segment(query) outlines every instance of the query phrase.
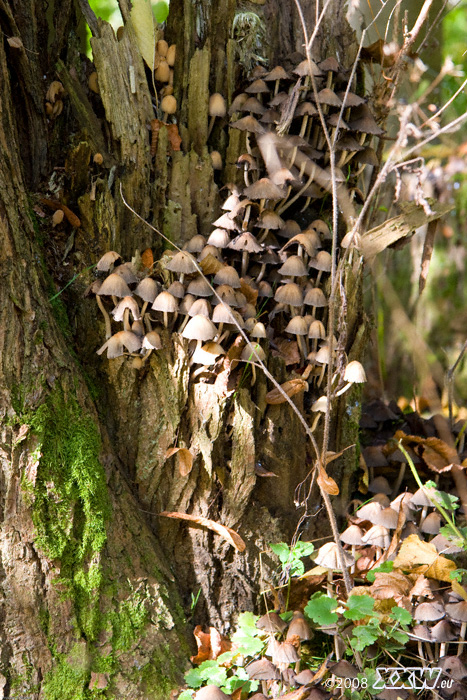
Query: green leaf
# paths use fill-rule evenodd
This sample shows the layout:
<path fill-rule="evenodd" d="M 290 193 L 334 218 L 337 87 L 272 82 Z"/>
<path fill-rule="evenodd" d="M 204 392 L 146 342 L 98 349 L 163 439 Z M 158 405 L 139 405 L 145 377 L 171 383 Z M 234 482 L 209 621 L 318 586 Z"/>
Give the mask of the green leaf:
<path fill-rule="evenodd" d="M 390 636 L 399 644 L 403 646 L 404 646 L 408 643 L 409 639 L 408 635 L 404 632 L 396 629 L 397 630 L 391 630 Z"/>
<path fill-rule="evenodd" d="M 302 558 L 306 556 L 310 556 L 314 551 L 314 547 L 313 543 L 309 542 L 304 542 L 298 541 L 293 549 L 293 556 L 296 557 Z"/>
<path fill-rule="evenodd" d="M 360 620 L 368 616 L 372 615 L 374 607 L 374 599 L 367 595 L 351 595 L 347 601 L 347 609 L 343 614 L 346 619 L 356 620 Z"/>
<path fill-rule="evenodd" d="M 283 542 L 278 543 L 270 543 L 270 547 L 273 552 L 278 556 L 282 564 L 286 564 L 291 558 L 291 554 L 289 546 Z"/>
<path fill-rule="evenodd" d="M 254 656 L 262 651 L 264 647 L 264 643 L 261 639 L 253 637 L 247 635 L 243 635 L 238 630 L 232 637 L 232 641 L 235 643 L 237 652 L 245 656 Z"/>
<path fill-rule="evenodd" d="M 387 561 L 376 567 L 367 573 L 366 577 L 367 581 L 371 582 L 375 582 L 375 573 L 380 572 L 387 573 L 393 571 L 394 561 Z"/>
<path fill-rule="evenodd" d="M 467 570 L 465 569 L 459 568 L 461 569 L 456 569 L 455 571 L 451 571 L 449 575 L 451 580 L 455 580 L 461 583 L 463 578 L 466 573 L 467 575 Z"/>
<path fill-rule="evenodd" d="M 393 606 L 391 610 L 390 617 L 401 624 L 407 625 L 412 622 L 412 615 L 405 609 L 397 606 Z"/>
<path fill-rule="evenodd" d="M 222 664 L 231 662 L 233 658 L 237 655 L 238 652 L 230 651 L 228 651 L 223 653 L 216 658 L 217 663 L 220 665 Z"/>
<path fill-rule="evenodd" d="M 135 32 L 137 44 L 142 57 L 150 69 L 153 70 L 154 64 L 155 51 L 156 41 L 153 14 L 149 0 L 133 0 L 132 7 L 130 14 L 132 24 Z"/>
<path fill-rule="evenodd" d="M 205 666 L 202 670 L 201 667 L 208 662 L 203 662 L 199 668 L 203 676 L 203 680 L 207 681 L 209 685 L 210 684 L 216 685 L 220 687 L 226 682 L 227 678 L 227 669 L 218 665 L 216 660 L 213 665 Z"/>
<path fill-rule="evenodd" d="M 305 613 L 311 620 L 317 624 L 325 626 L 334 624 L 338 619 L 338 615 L 332 611 L 338 607 L 338 604 L 336 600 L 320 592 L 317 592 L 311 597 L 304 610 Z"/>
<path fill-rule="evenodd" d="M 365 625 L 356 627 L 353 632 L 350 642 L 352 647 L 358 651 L 361 651 L 375 642 L 382 633 L 377 620 L 375 620 Z"/>
<path fill-rule="evenodd" d="M 460 500 L 455 496 L 442 491 L 436 490 L 433 496 L 434 500 L 447 510 L 453 511 L 457 509 L 459 506 L 457 502 Z"/>
<path fill-rule="evenodd" d="M 366 668 L 363 672 L 358 674 L 358 678 L 362 680 L 365 679 L 367 683 L 367 687 L 366 690 L 372 695 L 378 695 L 381 691 L 381 687 L 377 688 L 374 687 L 377 682 L 377 678 L 375 669 L 370 668 Z"/>
<path fill-rule="evenodd" d="M 187 690 L 185 690 L 179 695 L 177 700 L 192 700 L 193 696 L 193 691 Z"/>
<path fill-rule="evenodd" d="M 263 633 L 261 630 L 256 627 L 256 623 L 260 617 L 250 612 L 244 612 L 239 615 L 237 625 L 237 632 L 242 632 L 251 636 L 257 636 Z"/>
<path fill-rule="evenodd" d="M 161 24 L 166 21 L 169 13 L 169 4 L 163 0 L 159 0 L 159 1 L 153 4 L 152 8 L 154 16 L 157 22 Z"/>
<path fill-rule="evenodd" d="M 193 668 L 186 672 L 184 676 L 186 682 L 188 686 L 195 689 L 199 688 L 202 684 L 204 680 L 204 676 L 200 672 L 199 668 Z"/>

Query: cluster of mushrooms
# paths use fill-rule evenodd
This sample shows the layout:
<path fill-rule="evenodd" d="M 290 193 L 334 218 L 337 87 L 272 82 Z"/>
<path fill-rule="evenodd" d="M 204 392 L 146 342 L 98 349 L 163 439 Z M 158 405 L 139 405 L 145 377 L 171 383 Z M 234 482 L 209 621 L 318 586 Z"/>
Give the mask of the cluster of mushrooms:
<path fill-rule="evenodd" d="M 245 150 L 236 163 L 243 173 L 243 186 L 228 184 L 229 193 L 222 205 L 222 213 L 208 236 L 196 235 L 184 245 L 184 251 L 166 251 L 158 264 L 160 276 L 120 261 L 116 253 L 109 252 L 98 262 L 98 270 L 111 274 L 92 285 L 106 324 L 106 342 L 99 350 L 112 359 L 127 352 L 135 357 L 134 366 L 142 366 L 152 351 L 161 347 L 161 330 L 177 333 L 192 343 L 191 363 L 200 366 L 194 371 L 214 374 L 237 337 L 240 327 L 250 340 L 242 349 L 240 361 L 265 360 L 267 348 L 303 373 L 303 377 L 320 387 L 331 359 L 327 327 L 328 281 L 332 266 L 329 225 L 318 215 L 322 199 L 330 188 L 328 157 L 318 109 L 333 135 L 337 128 L 338 179 L 345 179 L 340 169 L 353 159 L 358 165 L 370 162 L 370 139 L 382 133 L 363 99 L 347 90 L 347 77 L 333 57 L 312 65 L 314 87 L 320 90 L 314 94 L 308 61 L 301 62 L 289 75 L 281 66 L 269 71 L 257 66 L 245 91 L 237 95 L 228 109 L 221 94 L 210 96 L 210 132 L 217 118 L 225 125 L 227 110 L 231 117 L 230 128 L 243 130 Z M 362 366 L 352 361 L 336 383 L 338 394 L 353 382 L 366 381 Z M 312 204 L 308 224 L 301 227 L 296 221 L 298 209 L 303 213 Z M 318 416 L 327 409 L 322 400 L 314 408 Z M 124 326 L 116 334 L 110 318 Z M 288 207 L 293 218 L 283 216 Z M 107 308 L 112 299 L 113 309 Z"/>

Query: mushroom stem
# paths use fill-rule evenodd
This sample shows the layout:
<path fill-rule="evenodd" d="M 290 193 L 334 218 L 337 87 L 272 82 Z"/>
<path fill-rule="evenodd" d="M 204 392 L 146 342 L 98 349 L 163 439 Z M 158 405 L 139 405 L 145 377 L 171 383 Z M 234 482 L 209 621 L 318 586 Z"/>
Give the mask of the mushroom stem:
<path fill-rule="evenodd" d="M 163 313 L 163 317 L 164 327 L 167 328 L 168 326 L 168 312 L 164 311 Z"/>
<path fill-rule="evenodd" d="M 249 255 L 247 250 L 243 250 L 242 252 L 241 273 L 241 277 L 245 277 L 247 271 L 249 259 Z"/>
<path fill-rule="evenodd" d="M 207 138 L 208 140 L 209 138 L 211 133 L 215 122 L 216 117 L 215 116 L 211 116 L 209 123 Z"/>
<path fill-rule="evenodd" d="M 123 320 L 123 327 L 125 331 L 131 331 L 131 326 L 129 320 L 130 309 L 126 308 L 124 311 Z"/>
<path fill-rule="evenodd" d="M 143 320 L 146 328 L 146 332 L 148 332 L 152 331 L 152 327 L 149 314 L 145 314 L 143 317 Z"/>
<path fill-rule="evenodd" d="M 307 352 L 306 345 L 304 339 L 304 337 L 300 335 L 297 335 L 297 342 L 300 354 L 301 354 L 304 361 L 307 356 Z"/>
<path fill-rule="evenodd" d="M 335 397 L 339 397 L 340 396 L 346 392 L 351 388 L 352 384 L 351 382 L 347 382 L 337 393 L 336 391 Z"/>
<path fill-rule="evenodd" d="M 105 337 L 107 341 L 112 335 L 111 328 L 111 323 L 110 318 L 104 306 L 100 297 L 96 295 L 96 300 L 99 308 L 104 318 L 105 326 Z"/>
<path fill-rule="evenodd" d="M 457 656 L 461 656 L 464 644 L 465 637 L 467 628 L 467 622 L 462 622 L 461 626 L 460 637 L 460 643 L 458 649 Z"/>
<path fill-rule="evenodd" d="M 394 498 L 399 492 L 400 487 L 405 473 L 406 467 L 407 466 L 405 462 L 403 462 L 400 467 L 399 473 L 396 480 L 392 493 Z"/>
<path fill-rule="evenodd" d="M 256 282 L 258 283 L 263 279 L 266 269 L 266 263 L 262 263 L 262 265 L 259 273 L 257 277 L 256 278 Z"/>
<path fill-rule="evenodd" d="M 313 432 L 314 432 L 318 424 L 321 414 L 322 413 L 318 412 L 314 419 L 310 429 L 312 433 Z"/>

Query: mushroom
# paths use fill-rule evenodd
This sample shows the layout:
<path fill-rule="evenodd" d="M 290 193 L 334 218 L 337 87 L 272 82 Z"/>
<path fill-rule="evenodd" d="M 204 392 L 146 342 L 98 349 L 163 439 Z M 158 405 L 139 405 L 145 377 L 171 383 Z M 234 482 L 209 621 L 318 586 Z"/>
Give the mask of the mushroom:
<path fill-rule="evenodd" d="M 262 362 L 266 359 L 266 355 L 262 347 L 257 343 L 247 343 L 244 348 L 241 354 L 240 360 L 247 363 L 251 363 L 252 373 L 252 379 L 251 386 L 255 385 L 256 377 L 256 373 L 255 362 Z"/>
<path fill-rule="evenodd" d="M 289 257 L 279 269 L 278 272 L 282 275 L 292 279 L 289 281 L 292 281 L 293 277 L 302 277 L 307 276 L 307 270 L 301 257 L 293 255 Z"/>
<path fill-rule="evenodd" d="M 441 525 L 441 518 L 439 514 L 435 512 L 431 512 L 433 513 L 428 514 L 424 520 L 420 522 L 420 531 L 427 534 L 432 535 L 438 535 L 440 531 Z"/>
<path fill-rule="evenodd" d="M 123 321 L 124 331 L 130 331 L 131 327 L 129 321 L 130 310 L 135 321 L 140 320 L 140 309 L 135 299 L 131 296 L 127 296 L 122 298 L 112 312 L 115 321 L 119 322 Z"/>
<path fill-rule="evenodd" d="M 337 570 L 342 571 L 342 563 L 346 568 L 352 566 L 355 562 L 354 558 L 346 552 L 335 542 L 329 542 L 320 547 L 314 559 L 316 564 L 328 570 L 327 581 L 327 590 L 329 597 L 333 596 L 332 588 L 333 570 Z M 341 559 L 339 555 L 341 555 L 343 560 L 341 565 Z"/>
<path fill-rule="evenodd" d="M 208 109 L 210 120 L 207 138 L 209 138 L 213 128 L 215 120 L 217 117 L 221 118 L 226 116 L 226 105 L 224 97 L 219 93 L 215 93 L 210 96 Z"/>
<path fill-rule="evenodd" d="M 165 264 L 165 268 L 180 275 L 179 281 L 183 284 L 185 274 L 191 274 L 198 271 L 198 266 L 192 255 L 188 252 L 182 250 L 177 253 Z"/>
<path fill-rule="evenodd" d="M 224 693 L 218 686 L 214 685 L 208 685 L 201 688 L 196 692 L 194 696 L 194 700 L 231 700 L 231 696 Z"/>
<path fill-rule="evenodd" d="M 304 318 L 297 315 L 292 318 L 285 329 L 285 332 L 292 334 L 296 336 L 299 349 L 301 355 L 304 361 L 307 355 L 307 350 L 304 338 L 308 333 L 308 324 Z"/>
<path fill-rule="evenodd" d="M 132 332 L 123 330 L 115 334 L 110 338 L 97 350 L 97 354 L 100 355 L 106 350 L 108 359 L 113 359 L 124 354 L 124 347 L 132 354 L 141 348 L 142 339 Z"/>
<path fill-rule="evenodd" d="M 193 354 L 192 359 L 193 364 L 200 364 L 205 367 L 213 365 L 216 363 L 217 359 L 220 355 L 225 355 L 225 351 L 221 345 L 213 341 L 209 341 L 199 348 L 197 348 Z"/>
<path fill-rule="evenodd" d="M 115 262 L 119 259 L 121 259 L 121 257 L 117 252 L 113 251 L 108 251 L 100 258 L 95 268 L 100 271 L 109 271 Z"/>
<path fill-rule="evenodd" d="M 250 253 L 258 253 L 263 251 L 262 246 L 258 243 L 256 239 L 250 232 L 246 231 L 238 236 L 228 244 L 228 248 L 242 252 L 241 275 L 243 277 L 245 276 L 247 271 Z"/>
<path fill-rule="evenodd" d="M 357 525 L 350 525 L 340 536 L 340 540 L 346 544 L 351 545 L 351 554 L 355 561 L 356 550 L 356 546 L 360 546 L 364 544 L 362 538 L 363 534 L 363 530 Z M 351 569 L 351 573 L 354 573 L 355 569 L 355 562 Z"/>
<path fill-rule="evenodd" d="M 457 656 L 461 656 L 463 649 L 467 626 L 467 601 L 464 600 L 457 603 L 452 603 L 446 604 L 445 609 L 450 618 L 458 622 L 461 622 L 461 628 L 459 637 L 460 639 L 460 643 L 458 649 Z"/>
<path fill-rule="evenodd" d="M 446 656 L 448 643 L 455 640 L 456 636 L 448 620 L 442 619 L 431 629 L 431 639 L 436 643 L 435 652 L 435 659 Z M 438 648 L 439 643 L 440 644 L 439 651 Z"/>
<path fill-rule="evenodd" d="M 140 281 L 136 288 L 134 293 L 142 299 L 144 303 L 141 310 L 141 318 L 143 318 L 149 303 L 153 303 L 160 289 L 160 285 L 156 281 L 150 277 L 147 277 Z"/>
<path fill-rule="evenodd" d="M 235 289 L 239 289 L 241 286 L 240 278 L 236 270 L 231 266 L 225 266 L 216 273 L 214 279 L 214 283 L 220 285 L 228 285 Z"/>
<path fill-rule="evenodd" d="M 273 611 L 267 613 L 258 619 L 255 624 L 257 628 L 263 630 L 269 634 L 274 634 L 277 632 L 282 633 L 287 627 L 287 623 L 280 617 L 278 613 Z"/>
<path fill-rule="evenodd" d="M 311 405 L 311 411 L 317 414 L 314 419 L 310 429 L 312 433 L 316 428 L 318 424 L 320 417 L 322 413 L 326 413 L 328 409 L 328 404 L 326 396 L 322 396 Z"/>
<path fill-rule="evenodd" d="M 203 341 L 213 340 L 217 333 L 217 329 L 210 319 L 200 315 L 196 315 L 188 322 L 182 333 L 183 337 L 188 339 L 197 341 L 195 352 L 200 349 Z"/>
<path fill-rule="evenodd" d="M 161 102 L 161 108 L 163 112 L 163 122 L 167 122 L 168 116 L 176 113 L 177 107 L 177 103 L 176 98 L 172 95 L 166 95 Z"/>
<path fill-rule="evenodd" d="M 163 313 L 163 320 L 165 328 L 169 327 L 168 326 L 168 313 L 176 313 L 178 309 L 178 302 L 176 298 L 171 294 L 167 291 L 163 291 L 156 297 L 151 307 L 154 310 L 159 311 Z"/>
<path fill-rule="evenodd" d="M 382 555 L 382 550 L 388 548 L 391 541 L 391 537 L 388 529 L 380 525 L 374 525 L 365 534 L 362 538 L 362 541 L 366 544 L 376 546 L 376 554 L 378 560 Z"/>
<path fill-rule="evenodd" d="M 287 80 L 291 78 L 281 66 L 277 66 L 264 76 L 265 81 L 275 81 L 274 96 L 278 95 L 280 80 Z"/>
<path fill-rule="evenodd" d="M 340 396 L 346 392 L 353 384 L 358 383 L 363 383 L 367 381 L 365 372 L 363 367 L 360 362 L 355 360 L 348 363 L 345 369 L 343 378 L 346 383 L 340 390 L 336 392 L 336 397 Z"/>

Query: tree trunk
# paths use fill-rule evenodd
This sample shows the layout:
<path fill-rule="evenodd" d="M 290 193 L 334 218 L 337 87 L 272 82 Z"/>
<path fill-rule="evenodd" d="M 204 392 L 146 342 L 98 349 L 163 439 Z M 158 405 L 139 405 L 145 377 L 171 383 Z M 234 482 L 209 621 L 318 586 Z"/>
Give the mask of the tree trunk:
<path fill-rule="evenodd" d="M 1 533 L 0 682 L 5 697 L 28 692 L 31 698 L 92 698 L 91 688 L 103 687 L 101 698 L 166 698 L 180 680 L 188 655 L 182 611 L 201 588 L 198 619 L 228 630 L 239 611 L 257 606 L 258 592 L 274 575 L 275 561 L 260 555 L 271 541 L 290 540 L 301 514 L 294 503 L 294 491 L 309 473 L 314 461 L 299 420 L 288 405 L 266 405 L 267 380 L 260 373 L 253 387 L 240 381 L 231 386 L 227 370 L 212 384 L 191 382 L 186 343 L 167 333 L 163 347 L 138 371 L 127 356 L 108 361 L 94 355 L 105 334 L 95 303 L 82 295 L 94 278 L 89 268 L 110 248 L 127 259 L 149 247 L 160 254 L 163 242 L 125 207 L 121 193 L 134 210 L 179 245 L 196 233 L 208 233 L 220 212 L 218 187 L 230 177 L 239 178 L 232 166 L 240 152 L 238 134 L 219 128 L 210 139 L 228 158 L 221 179 L 216 182 L 207 145 L 209 93 L 219 89 L 229 99 L 242 83 L 248 59 L 235 37 L 236 2 L 172 0 L 166 38 L 178 44 L 175 78 L 181 151 L 170 151 L 166 127 L 161 128 L 155 160 L 151 161 L 149 125 L 154 115 L 152 85 L 137 46 L 126 0 L 120 3 L 126 29 L 118 39 L 109 25 L 95 18 L 83 0 L 81 5 L 92 31 L 93 68 L 79 52 L 77 18 L 71 1 L 62 3 L 54 15 L 40 3 L 0 3 L 3 35 L 23 41 L 1 44 L 0 254 L 3 283 L 0 289 Z M 258 36 L 254 51 L 271 65 L 302 49 L 303 37 L 293 1 L 272 0 L 252 7 L 268 31 Z M 314 47 L 318 59 L 339 50 L 339 61 L 350 67 L 356 50 L 340 2 L 334 1 Z M 239 532 L 248 545 L 243 554 L 211 532 L 161 517 L 161 510 L 204 516 Z M 353 305 L 348 320 L 348 349 L 361 340 L 359 307 L 360 271 L 348 271 Z M 195 462 L 189 476 L 182 476 L 164 454 L 173 445 L 189 447 Z M 355 421 L 344 420 L 344 402 L 333 428 L 334 449 L 355 442 Z M 52 227 L 50 206 L 36 194 L 65 203 L 81 220 Z M 46 91 L 54 79 L 65 87 L 62 114 L 46 116 Z M 355 467 L 354 454 L 335 467 L 334 478 L 347 484 Z M 284 364 L 269 357 L 269 369 L 279 382 L 288 377 Z M 97 70 L 100 96 L 87 89 L 87 76 Z M 312 2 L 301 3 L 310 27 L 316 12 Z M 258 478 L 257 464 L 275 472 L 278 478 Z M 95 153 L 102 154 L 102 165 L 93 162 Z M 56 297 L 76 273 L 80 276 Z M 309 535 L 318 530 L 311 520 Z M 303 397 L 296 404 L 304 412 Z"/>

